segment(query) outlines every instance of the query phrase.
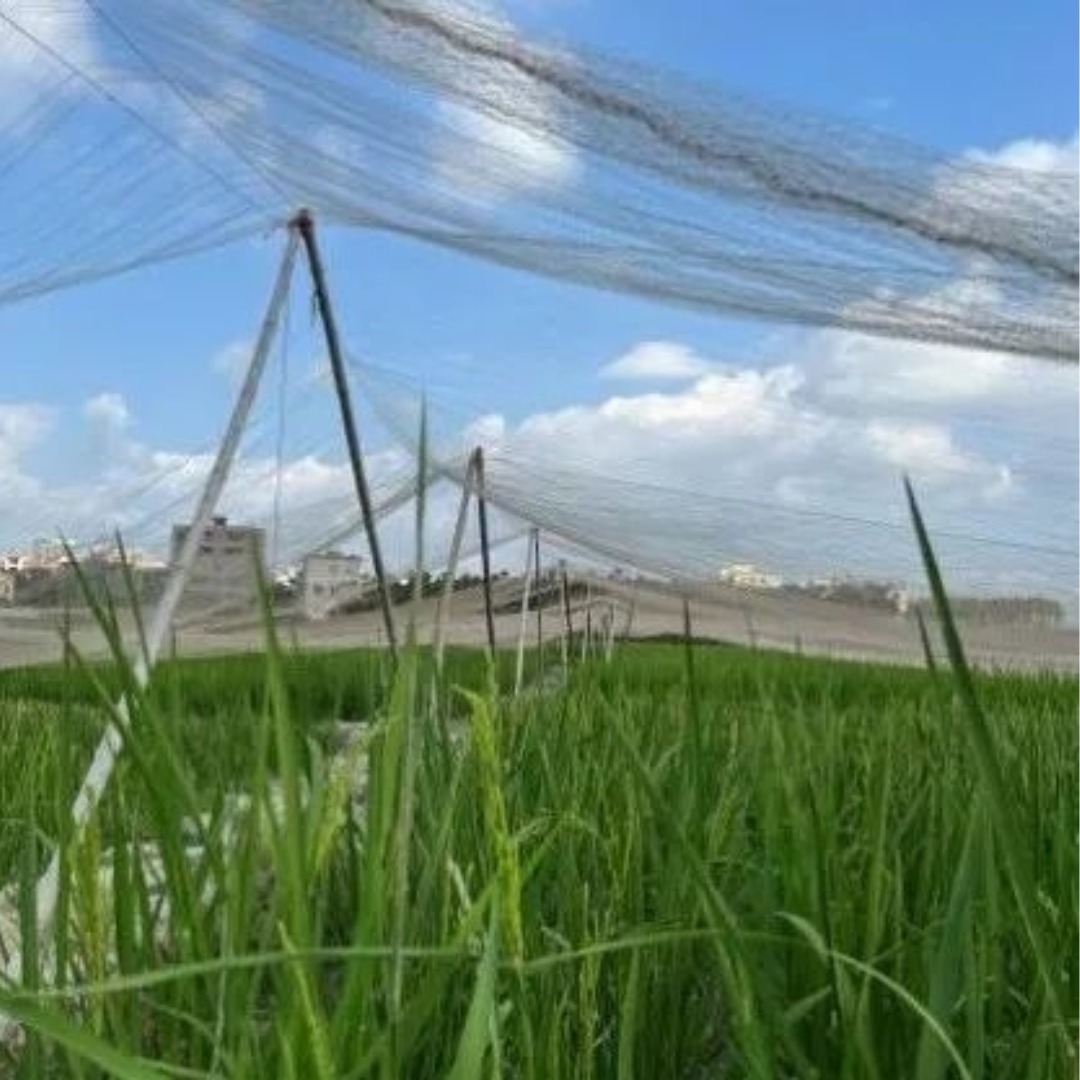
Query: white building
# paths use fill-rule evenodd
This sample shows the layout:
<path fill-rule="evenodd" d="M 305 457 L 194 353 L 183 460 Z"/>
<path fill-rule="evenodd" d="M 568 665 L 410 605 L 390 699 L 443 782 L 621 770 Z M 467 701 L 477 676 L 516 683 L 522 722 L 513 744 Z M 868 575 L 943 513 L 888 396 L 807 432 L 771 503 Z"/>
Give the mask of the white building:
<path fill-rule="evenodd" d="M 753 589 L 777 589 L 782 587 L 783 581 L 781 576 L 760 569 L 749 563 L 733 563 L 725 566 L 720 570 L 719 579 L 722 583 L 740 588 Z"/>
<path fill-rule="evenodd" d="M 205 531 L 184 596 L 187 603 L 212 608 L 252 607 L 258 603 L 258 581 L 265 573 L 265 530 L 255 527 L 229 524 L 225 516 L 214 517 Z M 188 524 L 178 524 L 172 528 L 170 563 L 175 565 L 190 528 Z"/>
<path fill-rule="evenodd" d="M 300 576 L 300 597 L 303 614 L 307 619 L 324 619 L 342 604 L 360 595 L 370 585 L 371 577 L 364 572 L 362 557 L 332 551 L 310 554 L 304 558 Z"/>
<path fill-rule="evenodd" d="M 898 614 L 903 615 L 907 615 L 911 608 L 911 597 L 907 588 L 901 585 L 895 585 L 890 587 L 888 594 L 888 598 L 892 601 Z"/>

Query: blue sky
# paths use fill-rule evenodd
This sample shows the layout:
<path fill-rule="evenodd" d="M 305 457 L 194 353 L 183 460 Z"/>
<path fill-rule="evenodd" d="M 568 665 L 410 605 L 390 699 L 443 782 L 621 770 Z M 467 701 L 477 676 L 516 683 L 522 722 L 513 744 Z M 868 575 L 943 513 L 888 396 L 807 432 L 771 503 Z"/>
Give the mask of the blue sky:
<path fill-rule="evenodd" d="M 1025 140 L 1064 146 L 1077 131 L 1077 7 L 1057 0 L 1030 3 L 854 2 L 627 3 L 614 0 L 513 0 L 502 8 L 523 32 L 583 43 L 762 98 L 869 124 L 949 153 L 996 149 Z M 511 429 L 538 414 L 562 415 L 566 409 L 601 410 L 613 397 L 695 393 L 693 383 L 621 383 L 599 376 L 603 368 L 647 341 L 683 347 L 735 378 L 794 362 L 815 394 L 822 371 L 835 383 L 839 363 L 826 337 L 747 322 L 707 317 L 539 279 L 379 233 L 328 230 L 323 241 L 345 336 L 355 355 L 404 372 L 433 392 L 499 415 Z M 108 454 L 86 430 L 85 403 L 103 393 L 122 396 L 126 413 L 123 437 L 171 454 L 188 451 L 213 438 L 222 425 L 231 384 L 216 357 L 253 337 L 269 288 L 281 241 L 271 237 L 0 309 L 5 362 L 0 402 L 38 405 L 52 413 L 50 433 L 20 450 L 17 467 L 44 489 L 97 469 Z M 1022 443 L 1046 410 L 1060 429 L 1045 453 L 1059 456 L 1027 485 L 1041 507 L 1076 487 L 1074 474 L 1075 412 L 1056 409 L 1069 377 L 1054 371 L 1028 415 L 999 414 L 998 407 L 1023 369 L 1012 366 L 986 397 L 942 400 L 933 416 L 907 403 L 910 423 L 943 426 L 960 441 L 951 450 L 986 459 L 986 477 Z M 301 296 L 296 303 L 289 349 L 295 376 L 320 354 Z M 967 505 L 953 516 L 973 531 L 1008 528 Z M 1075 524 L 1046 524 L 1056 537 L 1075 540 Z M 821 491 L 830 506 L 843 504 L 843 491 Z M 785 479 L 769 474 L 767 496 Z M 869 515 L 875 508 L 863 502 L 852 509 Z M 325 410 L 302 423 L 325 422 Z"/>

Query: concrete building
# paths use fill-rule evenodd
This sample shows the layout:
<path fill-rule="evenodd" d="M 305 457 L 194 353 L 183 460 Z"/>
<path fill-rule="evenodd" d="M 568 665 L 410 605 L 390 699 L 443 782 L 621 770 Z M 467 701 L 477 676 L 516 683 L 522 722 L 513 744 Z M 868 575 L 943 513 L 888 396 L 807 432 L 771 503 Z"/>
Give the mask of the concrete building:
<path fill-rule="evenodd" d="M 247 608 L 258 604 L 258 579 L 266 574 L 265 555 L 265 530 L 257 527 L 230 524 L 224 515 L 214 518 L 205 531 L 184 597 L 185 605 L 219 609 Z M 178 524 L 172 528 L 170 563 L 174 564 L 178 561 L 181 548 L 190 530 L 190 525 Z"/>
<path fill-rule="evenodd" d="M 783 580 L 781 576 L 760 569 L 749 563 L 733 563 L 725 566 L 720 570 L 719 579 L 722 583 L 740 588 L 762 590 L 770 590 L 782 588 Z"/>
<path fill-rule="evenodd" d="M 362 557 L 332 551 L 309 554 L 304 559 L 300 574 L 300 601 L 304 617 L 310 619 L 324 619 L 344 603 L 359 596 L 371 584 L 372 578 L 364 571 Z"/>

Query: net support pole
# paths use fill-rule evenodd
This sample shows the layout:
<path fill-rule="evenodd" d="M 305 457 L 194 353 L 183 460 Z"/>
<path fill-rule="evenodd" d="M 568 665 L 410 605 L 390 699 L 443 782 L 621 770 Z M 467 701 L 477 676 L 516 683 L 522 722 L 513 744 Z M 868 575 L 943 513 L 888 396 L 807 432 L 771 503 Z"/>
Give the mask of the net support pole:
<path fill-rule="evenodd" d="M 624 642 L 629 641 L 632 631 L 634 618 L 636 611 L 639 582 L 635 579 L 631 595 L 629 605 L 627 611 L 625 624 L 623 629 L 622 638 Z"/>
<path fill-rule="evenodd" d="M 473 490 L 475 471 L 475 451 L 470 457 L 466 466 L 462 488 L 462 494 L 452 539 L 445 575 L 436 608 L 433 647 L 437 670 L 442 670 L 445 641 L 445 631 L 452 602 L 452 597 L 468 513 L 469 505 Z"/>
<path fill-rule="evenodd" d="M 204 532 L 209 525 L 225 485 L 249 417 L 286 302 L 298 247 L 296 237 L 290 233 L 267 309 L 241 389 L 188 530 L 157 605 L 145 639 L 145 648 L 133 664 L 133 677 L 139 689 L 146 686 L 155 663 L 171 631 L 175 614 L 197 559 Z M 118 702 L 115 721 L 110 723 L 98 744 L 71 809 L 73 835 L 79 836 L 105 791 L 123 743 L 124 730 L 129 720 L 129 706 L 126 696 Z M 43 948 L 52 935 L 59 889 L 61 853 L 57 849 L 35 887 L 35 904 L 38 939 Z M 22 951 L 13 953 L 2 966 L 5 978 L 17 983 L 21 978 Z M 0 1045 L 10 1038 L 18 1026 L 0 1013 Z"/>
<path fill-rule="evenodd" d="M 481 549 L 485 618 L 489 653 L 494 659 L 496 644 L 492 589 L 492 580 L 484 462 L 483 451 L 478 447 L 474 452 L 476 464 L 475 474 L 477 487 L 478 520 Z"/>
<path fill-rule="evenodd" d="M 592 649 L 592 589 L 591 582 L 586 582 L 585 611 L 585 624 L 582 648 L 582 658 L 583 662 L 591 653 Z"/>
<path fill-rule="evenodd" d="M 536 601 L 536 641 L 539 666 L 542 666 L 543 656 L 543 589 L 540 542 L 540 531 L 537 527 L 533 532 L 534 554 L 534 574 Z"/>
<path fill-rule="evenodd" d="M 563 611 L 564 624 L 563 647 L 563 663 L 564 669 L 568 669 L 569 661 L 573 643 L 573 626 L 571 610 L 570 588 L 565 561 L 561 568 L 560 580 L 561 588 L 561 604 Z"/>
<path fill-rule="evenodd" d="M 290 226 L 303 243 L 314 288 L 317 307 L 324 332 L 355 490 L 360 507 L 363 524 L 377 582 L 384 624 L 391 655 L 396 658 L 397 642 L 390 594 L 380 547 L 372 501 L 363 462 L 359 431 L 352 405 L 347 376 L 334 311 L 329 297 L 324 270 L 315 234 L 314 219 L 308 210 L 301 210 L 293 219 Z"/>
<path fill-rule="evenodd" d="M 526 547 L 526 557 L 520 613 L 520 623 L 517 647 L 514 695 L 520 694 L 524 675 L 524 663 L 525 645 L 528 628 L 528 614 L 531 588 L 534 571 L 534 558 L 535 542 L 539 532 L 535 528 L 530 531 Z"/>

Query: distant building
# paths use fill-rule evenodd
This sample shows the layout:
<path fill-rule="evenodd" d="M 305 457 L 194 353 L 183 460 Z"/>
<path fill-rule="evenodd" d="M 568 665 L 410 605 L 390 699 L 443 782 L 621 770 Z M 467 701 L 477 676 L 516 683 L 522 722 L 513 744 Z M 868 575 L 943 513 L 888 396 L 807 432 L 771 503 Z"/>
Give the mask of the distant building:
<path fill-rule="evenodd" d="M 795 592 L 821 599 L 877 611 L 905 615 L 910 610 L 911 600 L 908 590 L 901 584 L 887 581 L 859 580 L 848 578 L 833 577 L 812 579 L 803 585 L 794 587 Z"/>
<path fill-rule="evenodd" d="M 265 530 L 257 527 L 230 524 L 225 516 L 214 517 L 204 533 L 184 597 L 187 604 L 216 608 L 243 608 L 258 605 L 258 584 L 260 577 L 265 575 Z M 190 525 L 178 524 L 172 527 L 170 562 L 175 565 L 190 530 Z"/>
<path fill-rule="evenodd" d="M 780 589 L 783 585 L 783 580 L 781 576 L 760 569 L 749 563 L 735 563 L 724 566 L 719 573 L 719 580 L 723 583 L 739 588 L 765 590 Z"/>
<path fill-rule="evenodd" d="M 313 553 L 305 557 L 300 574 L 300 597 L 303 614 L 307 619 L 323 619 L 348 602 L 357 598 L 370 582 L 370 577 L 364 572 L 362 557 L 336 552 Z"/>

